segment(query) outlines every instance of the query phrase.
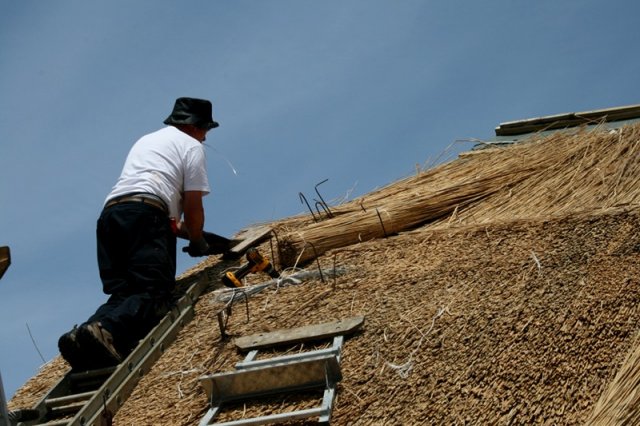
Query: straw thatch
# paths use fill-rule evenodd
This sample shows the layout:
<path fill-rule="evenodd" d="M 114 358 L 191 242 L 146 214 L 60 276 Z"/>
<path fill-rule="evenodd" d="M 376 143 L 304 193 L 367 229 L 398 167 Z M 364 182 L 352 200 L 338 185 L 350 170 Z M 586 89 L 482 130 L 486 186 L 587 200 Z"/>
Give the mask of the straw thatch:
<path fill-rule="evenodd" d="M 640 343 L 637 338 L 633 345 L 634 349 L 629 353 L 622 366 L 613 380 L 609 385 L 598 401 L 589 420 L 589 424 L 603 426 L 626 425 L 633 425 L 640 424 L 640 392 L 637 392 L 640 388 Z"/>
<path fill-rule="evenodd" d="M 279 240 L 294 247 L 293 257 L 299 256 L 298 241 L 345 219 L 378 209 L 389 234 L 402 229 L 391 227 L 392 218 L 404 214 L 399 207 L 415 199 L 432 200 L 423 207 L 433 216 L 421 218 L 397 236 L 360 242 L 336 249 L 330 234 L 312 241 L 318 251 L 331 249 L 318 259 L 322 267 L 345 267 L 348 273 L 327 281 L 314 280 L 295 286 L 268 289 L 250 298 L 246 312 L 244 304 L 235 306 L 227 331 L 234 336 L 329 321 L 355 315 L 366 316 L 365 330 L 346 341 L 341 362 L 343 375 L 332 419 L 335 425 L 460 424 L 583 424 L 589 421 L 632 424 L 639 416 L 635 411 L 635 354 L 640 316 L 640 212 L 638 205 L 638 126 L 631 126 L 612 133 L 600 130 L 557 135 L 527 144 L 467 156 L 403 180 L 352 202 L 332 209 L 336 217 L 313 225 L 307 216 L 277 222 Z M 204 413 L 208 402 L 197 378 L 203 374 L 230 370 L 244 356 L 236 351 L 232 340 L 221 340 L 215 315 L 221 308 L 213 293 L 206 294 L 196 305 L 196 319 L 185 327 L 115 417 L 115 425 L 195 425 Z M 229 407 L 221 414 L 221 421 L 314 405 L 318 394 L 274 398 Z M 63 362 L 57 359 L 19 390 L 10 405 L 23 407 L 35 401 L 46 385 L 60 377 Z M 214 276 L 224 266 L 211 257 L 205 265 Z M 379 225 L 377 213 L 369 222 Z M 411 209 L 413 216 L 421 216 L 419 209 Z M 261 249 L 269 254 L 268 242 Z"/>
<path fill-rule="evenodd" d="M 551 135 L 537 142 L 524 143 L 506 148 L 464 157 L 393 184 L 379 191 L 332 210 L 336 217 L 288 233 L 281 238 L 281 263 L 290 267 L 297 261 L 304 262 L 328 250 L 394 234 L 427 223 L 433 228 L 451 224 L 480 223 L 505 219 L 533 217 L 547 217 L 570 212 L 605 208 L 610 206 L 636 203 L 640 198 L 640 163 L 637 159 L 640 131 L 637 126 L 615 131 L 606 131 L 602 128 Z"/>

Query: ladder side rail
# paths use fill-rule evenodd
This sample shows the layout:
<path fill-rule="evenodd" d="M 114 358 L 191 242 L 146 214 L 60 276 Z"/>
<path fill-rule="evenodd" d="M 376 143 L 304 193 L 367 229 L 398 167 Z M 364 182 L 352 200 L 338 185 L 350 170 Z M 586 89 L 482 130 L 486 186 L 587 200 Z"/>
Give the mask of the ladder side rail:
<path fill-rule="evenodd" d="M 105 407 L 113 416 L 126 400 L 140 379 L 159 357 L 181 328 L 193 318 L 194 310 L 193 306 L 210 283 L 205 270 L 178 301 L 176 305 L 146 337 L 141 341 L 133 352 L 123 361 L 112 375 L 100 388 L 92 399 L 80 410 L 69 424 L 69 426 L 94 425 L 99 425 Z M 175 311 L 178 311 L 177 317 Z"/>
<path fill-rule="evenodd" d="M 335 352 L 338 363 L 340 364 L 343 345 L 344 343 L 344 335 L 337 335 L 339 336 L 335 336 L 333 340 L 333 344 L 332 348 Z"/>
<path fill-rule="evenodd" d="M 0 426 L 10 426 L 10 423 L 8 415 L 8 411 L 7 402 L 3 385 L 1 373 L 0 374 Z"/>
<path fill-rule="evenodd" d="M 211 423 L 219 413 L 222 407 L 221 403 L 217 403 L 215 406 L 212 402 L 211 406 L 199 423 L 199 426 L 205 426 L 213 424 Z"/>
<path fill-rule="evenodd" d="M 336 386 L 337 385 L 333 384 L 325 390 L 323 397 L 323 401 L 321 406 L 322 412 L 319 417 L 319 423 L 326 424 L 330 423 L 331 416 L 336 393 Z"/>
<path fill-rule="evenodd" d="M 325 369 L 326 388 L 323 397 L 322 406 L 325 410 L 323 414 L 319 416 L 319 423 L 324 424 L 329 424 L 332 412 L 334 400 L 335 400 L 338 379 L 332 375 L 327 366 Z M 334 339 L 334 346 L 339 344 L 338 352 L 341 349 L 342 345 L 343 336 L 339 336 Z M 339 353 L 337 356 L 338 365 L 340 365 Z"/>

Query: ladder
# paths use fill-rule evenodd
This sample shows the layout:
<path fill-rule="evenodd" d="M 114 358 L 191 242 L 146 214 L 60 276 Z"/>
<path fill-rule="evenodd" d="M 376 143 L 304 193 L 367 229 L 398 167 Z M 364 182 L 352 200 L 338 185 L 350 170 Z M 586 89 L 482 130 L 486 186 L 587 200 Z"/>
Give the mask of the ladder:
<path fill-rule="evenodd" d="M 2 381 L 2 377 L 0 373 L 0 426 L 9 426 L 10 424 L 9 413 L 7 408 L 7 404 Z"/>
<path fill-rule="evenodd" d="M 244 360 L 236 364 L 234 371 L 202 376 L 200 382 L 205 391 L 210 402 L 210 407 L 200 422 L 200 426 L 216 425 L 239 426 L 279 423 L 292 420 L 318 417 L 318 423 L 329 424 L 336 392 L 337 383 L 343 378 L 340 367 L 341 352 L 345 335 L 353 333 L 363 325 L 365 317 L 353 317 L 345 320 L 284 330 L 244 337 L 236 340 L 236 345 L 240 351 L 250 350 Z M 324 388 L 322 403 L 317 407 L 220 423 L 213 423 L 225 404 L 265 396 Z M 329 348 L 257 360 L 259 350 L 278 346 L 291 345 L 308 341 L 326 340 L 333 337 L 333 345 Z"/>
<path fill-rule="evenodd" d="M 194 317 L 194 304 L 211 282 L 206 273 L 200 275 L 197 280 L 190 285 L 185 295 L 181 297 L 173 308 L 149 334 L 145 337 L 125 360 L 115 367 L 81 372 L 70 371 L 55 385 L 47 393 L 33 408 L 41 414 L 37 421 L 24 423 L 26 425 L 69 426 L 110 425 L 112 418 L 131 393 L 141 378 L 147 373 L 184 326 Z"/>
<path fill-rule="evenodd" d="M 9 412 L 1 375 L 0 373 L 0 426 L 11 426 L 15 425 L 20 421 L 24 419 L 29 419 L 33 418 L 35 413 L 30 410 L 21 410 Z M 0 247 L 0 277 L 1 279 L 11 263 L 11 256 L 10 249 L 7 245 Z"/>
<path fill-rule="evenodd" d="M 211 287 L 212 283 L 219 282 L 219 276 L 214 274 L 213 267 L 208 267 L 199 274 L 177 281 L 176 290 L 181 296 L 174 306 L 138 345 L 126 359 L 115 367 L 81 372 L 70 371 L 50 389 L 30 411 L 36 411 L 40 414 L 37 419 L 19 423 L 26 426 L 38 425 L 45 426 L 108 426 L 112 424 L 112 418 L 133 391 L 137 384 L 175 339 L 180 330 L 195 316 L 194 307 L 200 296 Z M 262 227 L 246 231 L 243 240 L 230 251 L 239 256 L 250 247 L 268 238 L 271 231 L 269 227 Z"/>

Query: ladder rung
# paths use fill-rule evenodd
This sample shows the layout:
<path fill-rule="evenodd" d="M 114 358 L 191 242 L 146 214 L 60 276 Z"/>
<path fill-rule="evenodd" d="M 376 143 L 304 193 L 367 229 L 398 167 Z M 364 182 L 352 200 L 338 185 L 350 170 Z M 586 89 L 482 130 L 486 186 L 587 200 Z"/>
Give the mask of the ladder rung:
<path fill-rule="evenodd" d="M 52 417 L 59 417 L 76 413 L 80 411 L 90 399 L 94 396 L 96 392 L 84 392 L 86 393 L 77 394 L 56 398 L 47 399 L 45 403 L 49 411 L 49 415 Z"/>
<path fill-rule="evenodd" d="M 107 368 L 92 370 L 76 373 L 70 373 L 69 380 L 72 388 L 77 392 L 84 392 L 98 389 L 113 373 L 116 369 L 116 367 L 109 367 Z"/>
<path fill-rule="evenodd" d="M 73 383 L 82 382 L 111 375 L 117 368 L 116 366 L 111 366 L 113 367 L 109 367 L 98 369 L 90 370 L 79 372 L 72 373 L 68 376 Z"/>
<path fill-rule="evenodd" d="M 65 419 L 63 420 L 58 420 L 52 421 L 45 423 L 38 424 L 37 426 L 67 426 L 71 421 L 71 419 Z"/>
<path fill-rule="evenodd" d="M 86 402 L 75 402 L 70 404 L 53 408 L 48 414 L 52 417 L 58 417 L 70 415 L 74 414 L 78 412 L 85 406 Z"/>
<path fill-rule="evenodd" d="M 55 398 L 50 398 L 45 401 L 46 406 L 49 408 L 53 408 L 62 406 L 81 401 L 85 401 L 91 398 L 96 393 L 92 391 L 93 392 L 87 392 L 71 395 Z"/>
<path fill-rule="evenodd" d="M 285 363 L 298 362 L 317 357 L 325 355 L 331 355 L 339 357 L 340 353 L 340 348 L 331 347 L 331 348 L 315 350 L 316 351 L 298 353 L 298 354 L 287 355 L 260 360 L 246 360 L 236 363 L 235 368 L 239 370 L 256 367 L 271 366 L 280 363 Z"/>

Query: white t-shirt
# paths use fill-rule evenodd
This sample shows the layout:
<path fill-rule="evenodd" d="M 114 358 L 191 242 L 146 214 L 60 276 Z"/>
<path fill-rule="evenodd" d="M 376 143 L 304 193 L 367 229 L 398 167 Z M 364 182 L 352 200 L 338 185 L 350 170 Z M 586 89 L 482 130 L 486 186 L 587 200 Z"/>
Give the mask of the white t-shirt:
<path fill-rule="evenodd" d="M 210 191 L 207 175 L 205 151 L 203 145 L 195 139 L 172 126 L 169 126 L 144 136 L 137 141 L 130 150 L 119 178 L 112 190 L 105 201 L 130 193 L 142 192 L 154 194 L 163 199 L 169 208 L 170 216 L 180 220 L 182 213 L 182 199 L 184 191 L 202 191 L 206 196 Z"/>

